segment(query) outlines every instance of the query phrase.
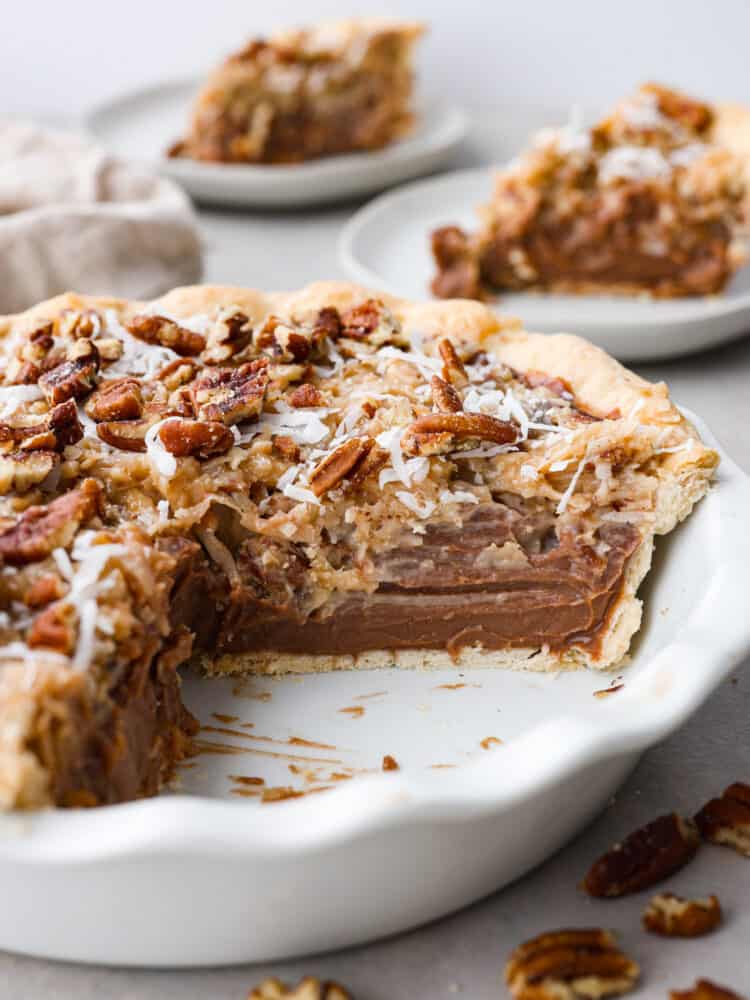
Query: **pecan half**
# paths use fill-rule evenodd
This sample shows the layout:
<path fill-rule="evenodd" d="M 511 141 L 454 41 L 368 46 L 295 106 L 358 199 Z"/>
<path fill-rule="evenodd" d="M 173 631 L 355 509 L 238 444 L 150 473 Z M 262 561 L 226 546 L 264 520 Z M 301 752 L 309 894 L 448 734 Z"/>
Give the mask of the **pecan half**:
<path fill-rule="evenodd" d="M 99 512 L 102 499 L 102 488 L 96 480 L 86 478 L 79 487 L 57 498 L 46 506 L 32 506 L 22 513 L 14 525 L 0 533 L 0 558 L 10 565 L 19 566 L 39 561 L 47 557 L 55 548 L 68 546 L 72 541 L 80 525 L 91 519 Z"/>
<path fill-rule="evenodd" d="M 607 931 L 598 929 L 552 931 L 541 935 L 518 947 L 511 955 L 505 967 L 505 980 L 512 995 L 517 1000 L 572 1000 L 619 995 L 629 992 L 636 984 L 640 974 L 639 966 L 618 948 L 614 936 Z"/>
<path fill-rule="evenodd" d="M 48 450 L 38 451 L 16 451 L 6 455 L 0 455 L 0 495 L 6 494 L 12 490 L 20 494 L 25 493 L 34 486 L 44 481 L 60 463 L 60 457 L 58 453 Z"/>
<path fill-rule="evenodd" d="M 413 455 L 429 455 L 449 453 L 457 450 L 473 448 L 483 441 L 499 444 L 510 444 L 517 440 L 518 428 L 513 424 L 485 414 L 460 412 L 447 414 L 438 413 L 428 414 L 420 417 L 408 427 L 402 440 L 402 449 L 407 453 Z"/>
<path fill-rule="evenodd" d="M 670 1000 L 746 1000 L 746 998 L 727 988 L 706 979 L 699 979 L 692 988 L 682 991 L 670 991 Z"/>
<path fill-rule="evenodd" d="M 361 437 L 346 440 L 321 460 L 311 473 L 309 479 L 310 487 L 314 494 L 319 497 L 337 486 L 345 479 L 352 475 L 373 447 L 375 443 L 371 437 Z"/>
<path fill-rule="evenodd" d="M 195 380 L 188 388 L 197 418 L 208 421 L 217 420 L 229 425 L 247 420 L 260 414 L 269 380 L 268 359 L 262 358 L 242 365 L 234 369 L 214 369 Z"/>
<path fill-rule="evenodd" d="M 710 800 L 695 816 L 695 821 L 704 840 L 729 847 L 750 858 L 750 785 L 742 783 L 734 783 L 725 789 L 721 797 Z"/>
<path fill-rule="evenodd" d="M 96 432 L 100 439 L 112 447 L 129 452 L 146 452 L 145 436 L 157 418 L 150 419 L 104 421 L 97 423 Z"/>
<path fill-rule="evenodd" d="M 162 382 L 171 391 L 175 390 L 191 381 L 196 375 L 199 370 L 199 365 L 194 361 L 188 358 L 179 358 L 172 361 L 159 371 L 157 375 L 157 379 Z"/>
<path fill-rule="evenodd" d="M 454 387 L 449 382 L 445 381 L 437 375 L 433 375 L 431 379 L 432 395 L 435 406 L 438 411 L 444 413 L 454 413 L 463 411 L 463 405 L 460 397 Z"/>
<path fill-rule="evenodd" d="M 249 992 L 247 1000 L 352 1000 L 351 995 L 340 985 L 331 981 L 321 981 L 313 977 L 305 977 L 294 987 L 287 986 L 275 978 L 269 978 L 265 980 Z"/>
<path fill-rule="evenodd" d="M 162 426 L 158 433 L 162 443 L 167 451 L 177 457 L 193 456 L 204 459 L 227 452 L 234 445 L 234 436 L 227 426 L 220 422 L 204 422 L 186 419 L 175 419 L 169 421 Z"/>
<path fill-rule="evenodd" d="M 68 445 L 76 443 L 83 437 L 83 429 L 79 420 L 76 405 L 71 399 L 54 407 L 46 413 L 41 423 L 25 426 L 13 426 L 0 423 L 0 451 L 12 451 L 19 449 L 26 451 L 48 450 L 61 451 Z"/>
<path fill-rule="evenodd" d="M 390 457 L 389 452 L 375 444 L 347 477 L 347 483 L 349 487 L 355 488 L 364 483 L 366 479 L 378 473 L 386 464 Z"/>
<path fill-rule="evenodd" d="M 695 825 L 689 820 L 672 813 L 662 816 L 628 836 L 622 844 L 618 844 L 596 861 L 586 876 L 583 887 L 588 894 L 595 897 L 617 897 L 642 890 L 662 880 L 681 868 L 694 856 L 700 844 L 700 839 Z"/>
<path fill-rule="evenodd" d="M 207 336 L 207 343 L 201 359 L 208 365 L 216 365 L 225 363 L 245 349 L 250 342 L 252 335 L 252 325 L 248 316 L 232 306 L 220 310 Z"/>
<path fill-rule="evenodd" d="M 341 337 L 356 340 L 364 340 L 376 347 L 388 345 L 406 348 L 410 346 L 410 340 L 404 333 L 399 322 L 387 307 L 378 299 L 369 299 L 345 312 L 341 317 Z"/>
<path fill-rule="evenodd" d="M 139 381 L 131 376 L 119 379 L 102 382 L 85 404 L 85 412 L 96 421 L 111 421 L 139 419 L 143 411 L 143 400 Z"/>
<path fill-rule="evenodd" d="M 295 388 L 290 395 L 287 400 L 290 406 L 296 408 L 319 407 L 323 405 L 323 398 L 321 393 L 316 387 L 309 383 L 303 383 Z"/>
<path fill-rule="evenodd" d="M 288 325 L 277 316 L 271 315 L 266 320 L 256 336 L 255 344 L 258 349 L 278 361 L 285 362 L 303 362 L 307 360 L 311 351 L 311 339 L 309 335 Z"/>
<path fill-rule="evenodd" d="M 437 345 L 439 353 L 443 361 L 443 377 L 445 381 L 455 386 L 464 387 L 468 384 L 469 380 L 464 366 L 457 353 L 451 340 L 447 338 L 442 338 Z"/>
<path fill-rule="evenodd" d="M 165 317 L 157 315 L 136 315 L 125 325 L 131 334 L 144 342 L 169 348 L 179 355 L 184 356 L 194 356 L 199 354 L 206 348 L 206 339 L 201 335 L 192 331 Z"/>
<path fill-rule="evenodd" d="M 721 924 L 722 918 L 721 906 L 717 897 L 712 895 L 704 899 L 684 899 L 670 893 L 664 893 L 653 897 L 643 915 L 642 924 L 647 931 L 663 936 L 674 937 L 695 937 L 707 934 L 716 929 Z"/>
<path fill-rule="evenodd" d="M 81 399 L 90 393 L 95 386 L 100 365 L 100 359 L 97 347 L 88 339 L 74 341 L 67 353 L 68 359 L 48 371 L 39 378 L 38 384 L 51 406 L 72 398 Z"/>
<path fill-rule="evenodd" d="M 48 607 L 39 614 L 33 621 L 26 638 L 27 644 L 32 648 L 47 648 L 65 655 L 71 655 L 75 648 L 76 636 L 75 620 L 76 616 L 75 608 L 71 604 L 58 603 Z"/>

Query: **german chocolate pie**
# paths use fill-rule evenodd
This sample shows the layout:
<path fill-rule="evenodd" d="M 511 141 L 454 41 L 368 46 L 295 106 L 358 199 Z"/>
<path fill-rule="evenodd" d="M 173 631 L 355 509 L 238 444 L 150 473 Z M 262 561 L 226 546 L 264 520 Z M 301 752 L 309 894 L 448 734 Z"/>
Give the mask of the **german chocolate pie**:
<path fill-rule="evenodd" d="M 745 257 L 739 234 L 746 220 L 746 178 L 750 156 L 750 113 L 739 106 L 714 107 L 655 84 L 645 85 L 590 130 L 575 124 L 540 132 L 521 155 L 498 172 L 491 202 L 482 207 L 479 231 L 470 235 L 455 226 L 445 226 L 432 233 L 432 248 L 438 271 L 431 286 L 436 296 L 481 298 L 496 291 L 535 289 L 570 292 L 648 293 L 656 297 L 703 296 L 721 291 Z"/>
<path fill-rule="evenodd" d="M 210 674 L 402 667 L 611 668 L 621 664 L 642 617 L 636 590 L 650 566 L 654 537 L 671 531 L 706 492 L 718 459 L 670 401 L 665 385 L 646 383 L 593 346 L 574 337 L 532 335 L 473 301 L 418 304 L 370 295 L 359 287 L 324 282 L 292 294 L 267 295 L 239 288 L 186 287 L 148 304 L 67 294 L 0 323 L 0 805 L 12 807 L 109 803 L 155 793 L 189 749 L 196 723 L 181 703 L 178 666 L 192 660 Z"/>
<path fill-rule="evenodd" d="M 203 161 L 276 164 L 293 163 L 341 153 L 378 149 L 409 133 L 415 121 L 411 106 L 413 78 L 412 51 L 424 28 L 420 23 L 367 18 L 348 20 L 278 33 L 267 39 L 253 39 L 212 73 L 196 97 L 187 138 L 172 145 L 169 154 Z"/>

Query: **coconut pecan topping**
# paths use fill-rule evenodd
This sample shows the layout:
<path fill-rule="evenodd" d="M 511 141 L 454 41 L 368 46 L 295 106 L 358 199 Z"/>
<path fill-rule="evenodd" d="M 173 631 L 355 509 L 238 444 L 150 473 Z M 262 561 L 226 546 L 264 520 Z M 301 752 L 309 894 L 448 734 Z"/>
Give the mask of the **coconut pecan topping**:
<path fill-rule="evenodd" d="M 162 443 L 167 451 L 177 457 L 193 456 L 204 459 L 227 452 L 233 446 L 234 438 L 229 428 L 219 421 L 205 422 L 187 419 L 173 419 L 165 423 L 158 432 Z"/>
<path fill-rule="evenodd" d="M 517 441 L 518 429 L 514 424 L 485 414 L 460 412 L 461 413 L 434 413 L 421 416 L 409 426 L 402 440 L 402 448 L 409 455 L 434 455 L 443 454 L 459 450 L 476 448 L 481 442 L 489 442 L 495 444 L 509 444 Z"/>
<path fill-rule="evenodd" d="M 206 341 L 203 336 L 188 329 L 165 317 L 157 315 L 136 315 L 127 324 L 127 328 L 133 336 L 149 344 L 159 345 L 169 348 L 181 356 L 195 356 L 201 353 L 206 347 Z"/>
<path fill-rule="evenodd" d="M 746 1000 L 746 998 L 731 990 L 706 979 L 699 979 L 692 988 L 682 991 L 670 991 L 670 1000 Z"/>
<path fill-rule="evenodd" d="M 638 965 L 618 948 L 614 936 L 609 932 L 598 929 L 552 931 L 541 935 L 520 946 L 512 953 L 505 967 L 505 981 L 515 1000 L 573 1000 L 622 995 L 630 991 L 636 985 L 640 972 Z"/>
<path fill-rule="evenodd" d="M 7 494 L 12 490 L 20 494 L 25 493 L 34 486 L 44 482 L 50 474 L 60 463 L 60 457 L 58 453 L 48 450 L 37 451 L 17 451 L 4 455 L 0 455 L 0 494 Z"/>
<path fill-rule="evenodd" d="M 674 813 L 662 816 L 628 836 L 622 844 L 617 844 L 608 852 L 595 862 L 584 880 L 583 887 L 589 895 L 597 897 L 617 897 L 642 890 L 662 880 L 681 868 L 694 856 L 700 844 L 698 832 L 693 822 Z"/>
<path fill-rule="evenodd" d="M 71 655 L 75 648 L 76 636 L 75 620 L 76 616 L 74 607 L 68 604 L 60 603 L 51 605 L 44 610 L 34 619 L 27 637 L 27 644 L 33 648 L 46 648 L 65 655 Z"/>
<path fill-rule="evenodd" d="M 469 381 L 464 365 L 458 356 L 454 346 L 451 340 L 447 338 L 441 338 L 438 342 L 437 347 L 440 355 L 443 361 L 443 377 L 446 382 L 458 387 L 465 387 Z"/>
<path fill-rule="evenodd" d="M 323 982 L 313 977 L 305 977 L 294 987 L 287 986 L 275 978 L 268 978 L 249 992 L 247 1000 L 352 1000 L 351 996 L 342 986 L 330 981 Z"/>
<path fill-rule="evenodd" d="M 722 918 L 721 906 L 717 897 L 713 895 L 703 899 L 684 899 L 670 893 L 655 895 L 643 915 L 642 922 L 645 929 L 654 934 L 671 937 L 695 937 L 707 934 L 716 929 L 721 924 Z"/>
<path fill-rule="evenodd" d="M 258 416 L 262 409 L 264 397 L 269 382 L 268 359 L 262 358 L 234 368 L 215 369 L 197 378 L 188 388 L 197 418 L 208 421 L 220 421 L 229 426 Z"/>
<path fill-rule="evenodd" d="M 341 317 L 341 329 L 340 336 L 352 340 L 365 340 L 376 348 L 388 345 L 406 348 L 410 346 L 410 341 L 401 329 L 400 324 L 383 303 L 375 299 L 369 299 L 363 303 L 346 311 Z"/>
<path fill-rule="evenodd" d="M 250 342 L 252 335 L 252 325 L 248 317 L 240 311 L 230 307 L 220 311 L 207 337 L 207 345 L 202 355 L 202 360 L 207 364 L 211 365 L 224 364 L 245 349 Z"/>
<path fill-rule="evenodd" d="M 83 437 L 83 430 L 79 420 L 76 405 L 71 399 L 50 409 L 40 423 L 23 426 L 13 426 L 6 424 L 0 424 L 0 452 L 11 452 L 16 450 L 31 451 L 45 450 L 62 451 L 67 445 L 77 443 Z"/>
<path fill-rule="evenodd" d="M 85 339 L 72 342 L 67 354 L 67 359 L 41 376 L 38 384 L 51 406 L 72 399 L 81 399 L 90 393 L 95 386 L 100 365 L 100 359 L 98 350 L 94 343 Z"/>
<path fill-rule="evenodd" d="M 313 470 L 309 478 L 310 487 L 314 494 L 319 497 L 323 495 L 340 484 L 343 480 L 354 474 L 358 466 L 364 459 L 373 447 L 375 443 L 371 437 L 366 436 L 345 441 L 323 458 Z"/>
<path fill-rule="evenodd" d="M 750 857 L 750 785 L 742 783 L 734 783 L 725 789 L 721 797 L 709 801 L 694 818 L 703 839 L 714 843 L 731 847 L 743 855 Z"/>
<path fill-rule="evenodd" d="M 106 421 L 133 420 L 141 417 L 143 410 L 143 402 L 140 384 L 136 378 L 126 377 L 115 380 L 102 382 L 85 404 L 85 412 L 96 421 Z"/>
<path fill-rule="evenodd" d="M 13 526 L 0 533 L 0 558 L 7 564 L 18 566 L 39 561 L 47 557 L 55 548 L 68 546 L 73 539 L 80 525 L 94 517 L 99 511 L 102 498 L 102 488 L 96 480 L 86 478 L 79 487 L 64 494 L 45 506 L 33 506 L 24 511 Z"/>
<path fill-rule="evenodd" d="M 437 410 L 443 413 L 455 413 L 463 410 L 463 405 L 460 397 L 457 392 L 449 382 L 445 381 L 435 374 L 431 380 L 432 393 L 433 401 Z"/>

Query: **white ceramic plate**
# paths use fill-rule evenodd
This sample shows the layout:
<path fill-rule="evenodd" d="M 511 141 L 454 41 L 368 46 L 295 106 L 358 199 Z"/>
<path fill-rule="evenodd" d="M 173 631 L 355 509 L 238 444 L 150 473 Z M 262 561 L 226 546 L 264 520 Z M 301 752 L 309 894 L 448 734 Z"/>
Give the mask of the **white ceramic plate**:
<path fill-rule="evenodd" d="M 187 679 L 186 699 L 203 723 L 234 733 L 204 731 L 201 739 L 216 746 L 183 771 L 181 792 L 122 806 L 0 816 L 0 948 L 63 959 L 116 964 L 201 965 L 275 959 L 346 946 L 406 929 L 460 907 L 506 884 L 548 856 L 597 814 L 643 751 L 681 724 L 750 648 L 748 605 L 750 480 L 724 455 L 717 486 L 676 533 L 660 541 L 645 591 L 647 613 L 620 691 L 599 700 L 591 694 L 611 684 L 611 675 L 582 672 L 553 676 L 488 670 L 425 672 L 378 671 L 247 681 Z M 303 789 L 333 784 L 335 789 L 273 804 L 231 794 L 233 790 L 256 791 L 258 786 L 229 779 L 230 774 Z M 396 757 L 400 771 L 379 773 L 384 754 Z"/>
<path fill-rule="evenodd" d="M 466 117 L 458 108 L 436 102 L 421 102 L 417 127 L 412 135 L 380 151 L 330 157 L 299 165 L 268 166 L 200 163 L 186 159 L 170 159 L 165 156 L 166 147 L 185 133 L 191 102 L 199 85 L 198 79 L 168 83 L 133 92 L 95 108 L 86 118 L 86 126 L 110 150 L 124 159 L 147 162 L 182 185 L 195 198 L 206 202 L 236 206 L 294 207 L 336 201 L 372 193 L 436 169 L 455 151 L 466 133 Z"/>
<path fill-rule="evenodd" d="M 505 294 L 494 300 L 499 311 L 520 317 L 528 329 L 544 332 L 576 331 L 623 361 L 644 361 L 675 357 L 717 345 L 750 332 L 750 266 L 739 272 L 722 295 L 695 299 L 661 300 L 608 296 L 582 296 L 523 293 Z M 434 268 L 429 246 L 429 235 L 436 227 L 453 222 L 471 231 L 477 227 L 476 206 L 487 201 L 492 190 L 493 168 L 488 167 L 454 172 L 412 184 L 379 197 L 355 214 L 342 232 L 339 246 L 341 262 L 349 275 L 359 282 L 403 297 L 421 299 L 427 295 Z"/>

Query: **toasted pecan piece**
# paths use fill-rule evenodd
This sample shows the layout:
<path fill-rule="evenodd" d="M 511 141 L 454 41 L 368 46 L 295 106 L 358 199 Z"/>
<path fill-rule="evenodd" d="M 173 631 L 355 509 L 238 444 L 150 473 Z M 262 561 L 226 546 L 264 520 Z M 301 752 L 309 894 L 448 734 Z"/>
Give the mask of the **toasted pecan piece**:
<path fill-rule="evenodd" d="M 79 420 L 76 405 L 71 399 L 48 410 L 40 423 L 26 426 L 13 426 L 6 424 L 0 424 L 0 451 L 14 451 L 18 449 L 25 451 L 47 450 L 62 451 L 67 445 L 77 443 L 83 437 L 83 429 Z"/>
<path fill-rule="evenodd" d="M 520 946 L 512 953 L 505 967 L 505 981 L 515 1000 L 573 1000 L 621 995 L 630 991 L 636 984 L 640 974 L 639 966 L 618 948 L 614 937 L 610 932 L 599 929 L 563 929 L 542 934 Z"/>
<path fill-rule="evenodd" d="M 85 339 L 73 341 L 67 354 L 67 359 L 40 376 L 38 384 L 50 405 L 56 405 L 70 399 L 81 399 L 90 393 L 96 385 L 100 362 L 99 352 L 94 343 Z"/>
<path fill-rule="evenodd" d="M 57 603 L 51 605 L 38 614 L 32 623 L 26 641 L 30 648 L 46 648 L 65 655 L 71 655 L 75 648 L 76 638 L 76 611 L 72 605 L 65 603 Z"/>
<path fill-rule="evenodd" d="M 457 226 L 451 225 L 438 228 L 431 235 L 431 250 L 437 266 L 438 272 L 431 285 L 433 294 L 441 298 L 467 298 L 478 299 L 482 298 L 483 290 L 480 277 L 479 258 L 467 233 Z"/>
<path fill-rule="evenodd" d="M 157 419 L 146 419 L 142 418 L 135 420 L 102 421 L 97 424 L 96 431 L 99 438 L 107 444 L 122 451 L 135 452 L 146 452 L 145 438 L 148 431 Z"/>
<path fill-rule="evenodd" d="M 228 425 L 235 424 L 259 415 L 262 409 L 265 393 L 269 382 L 268 359 L 262 358 L 241 365 L 233 369 L 214 369 L 197 378 L 188 388 L 197 417 L 202 420 L 211 421 L 218 420 Z"/>
<path fill-rule="evenodd" d="M 449 338 L 441 338 L 437 345 L 439 353 L 443 361 L 443 379 L 447 382 L 454 386 L 464 387 L 468 384 L 469 380 L 464 366 L 458 355 L 452 342 Z"/>
<path fill-rule="evenodd" d="M 69 546 L 80 525 L 94 517 L 100 510 L 103 489 L 95 479 L 84 479 L 79 487 L 64 494 L 45 506 L 33 506 L 26 509 L 11 527 L 0 533 L 0 558 L 9 565 L 19 566 L 39 561 L 47 557 L 55 548 Z"/>
<path fill-rule="evenodd" d="M 358 487 L 370 477 L 378 473 L 386 464 L 390 457 L 389 452 L 378 445 L 374 444 L 364 457 L 356 466 L 348 476 L 346 480 L 348 487 L 354 488 Z"/>
<path fill-rule="evenodd" d="M 170 362 L 158 372 L 157 379 L 165 384 L 165 385 L 171 392 L 193 380 L 199 370 L 199 364 L 190 358 L 179 358 Z"/>
<path fill-rule="evenodd" d="M 209 365 L 216 365 L 225 363 L 245 349 L 252 339 L 252 325 L 248 316 L 233 306 L 221 309 L 207 335 L 207 343 L 202 355 L 202 360 Z"/>
<path fill-rule="evenodd" d="M 331 981 L 321 981 L 313 977 L 304 977 L 295 987 L 287 986 L 275 978 L 269 978 L 265 980 L 249 992 L 247 1000 L 352 1000 L 351 995 L 340 985 Z"/>
<path fill-rule="evenodd" d="M 738 782 L 727 787 L 720 798 L 711 799 L 695 816 L 695 821 L 703 839 L 721 845 L 727 846 L 750 858 L 750 785 Z"/>
<path fill-rule="evenodd" d="M 300 449 L 298 444 L 288 435 L 275 435 L 272 439 L 273 446 L 283 457 L 293 463 L 297 463 L 300 458 Z"/>
<path fill-rule="evenodd" d="M 706 131 L 711 125 L 714 119 L 714 111 L 710 105 L 696 100 L 680 92 L 656 83 L 647 83 L 641 88 L 643 92 L 653 95 L 662 114 L 677 121 L 690 130 L 701 133 Z"/>
<path fill-rule="evenodd" d="M 402 448 L 406 453 L 414 455 L 429 455 L 449 453 L 456 450 L 473 448 L 481 442 L 488 442 L 496 444 L 509 444 L 515 442 L 518 436 L 518 428 L 513 424 L 485 414 L 461 412 L 459 413 L 432 413 L 420 417 L 408 427 L 402 440 Z"/>
<path fill-rule="evenodd" d="M 746 998 L 731 990 L 706 979 L 699 979 L 693 987 L 683 991 L 670 991 L 670 1000 L 746 1000 Z"/>
<path fill-rule="evenodd" d="M 343 442 L 319 462 L 310 475 L 309 480 L 310 487 L 314 494 L 319 497 L 337 486 L 344 480 L 351 476 L 373 447 L 375 443 L 373 438 L 366 436 L 356 438 L 352 438 Z"/>
<path fill-rule="evenodd" d="M 24 602 L 28 608 L 42 608 L 63 596 L 64 588 L 60 577 L 53 573 L 46 573 L 34 580 L 24 595 Z"/>
<path fill-rule="evenodd" d="M 85 410 L 88 415 L 97 422 L 102 421 L 135 420 L 141 417 L 143 410 L 143 401 L 140 384 L 136 378 L 130 377 L 125 377 L 118 379 L 102 382 L 92 394 L 85 404 Z"/>
<path fill-rule="evenodd" d="M 712 895 L 704 899 L 685 899 L 670 893 L 663 893 L 653 897 L 643 915 L 642 922 L 645 929 L 652 933 L 669 937 L 695 937 L 705 935 L 716 929 L 722 922 L 722 910 L 718 898 Z"/>
<path fill-rule="evenodd" d="M 535 370 L 529 370 L 521 375 L 522 380 L 528 388 L 533 389 L 541 387 L 546 388 L 552 393 L 567 400 L 571 400 L 575 397 L 572 388 L 566 380 L 560 377 L 547 375 L 547 373 Z"/>
<path fill-rule="evenodd" d="M 342 323 L 340 314 L 337 308 L 328 306 L 321 309 L 318 314 L 314 324 L 313 333 L 313 339 L 321 340 L 327 338 L 334 340 L 338 338 L 341 334 L 342 328 Z"/>
<path fill-rule="evenodd" d="M 5 494 L 13 490 L 20 494 L 27 492 L 32 487 L 44 481 L 60 463 L 60 455 L 54 451 L 48 450 L 24 451 L 18 450 L 5 455 L 0 455 L 0 495 Z"/>
<path fill-rule="evenodd" d="M 165 317 L 157 315 L 136 315 L 125 325 L 131 334 L 146 343 L 168 347 L 180 356 L 195 356 L 201 353 L 206 347 L 206 339 L 200 334 L 194 332 Z"/>
<path fill-rule="evenodd" d="M 90 338 L 97 334 L 102 328 L 102 320 L 98 311 L 92 308 L 77 310 L 68 308 L 61 311 L 55 322 L 58 331 L 61 336 L 75 339 Z"/>
<path fill-rule="evenodd" d="M 448 382 L 436 375 L 432 375 L 431 384 L 433 401 L 437 410 L 443 413 L 456 413 L 463 411 L 463 405 L 460 397 L 452 384 Z"/>
<path fill-rule="evenodd" d="M 673 813 L 660 817 L 629 835 L 622 844 L 617 844 L 594 863 L 584 880 L 583 887 L 588 894 L 595 897 L 617 897 L 642 890 L 662 880 L 681 868 L 694 856 L 700 844 L 698 832 L 692 821 Z"/>
<path fill-rule="evenodd" d="M 172 419 L 165 423 L 158 432 L 160 439 L 166 450 L 176 457 L 194 456 L 200 458 L 207 458 L 225 453 L 234 445 L 234 436 L 227 426 L 218 421 L 206 422 L 188 419 Z"/>
<path fill-rule="evenodd" d="M 312 339 L 310 335 L 289 325 L 277 316 L 271 315 L 266 320 L 256 336 L 255 345 L 258 349 L 276 361 L 300 363 L 306 361 L 311 353 L 312 345 Z"/>
<path fill-rule="evenodd" d="M 410 347 L 410 340 L 404 333 L 399 322 L 381 301 L 376 299 L 369 299 L 359 305 L 351 308 L 342 315 L 340 336 L 353 340 L 365 340 L 376 348 L 388 345 L 405 348 Z"/>
<path fill-rule="evenodd" d="M 290 406 L 297 408 L 319 407 L 323 405 L 323 399 L 322 395 L 318 389 L 310 383 L 303 383 L 295 388 L 289 396 L 287 401 Z"/>

